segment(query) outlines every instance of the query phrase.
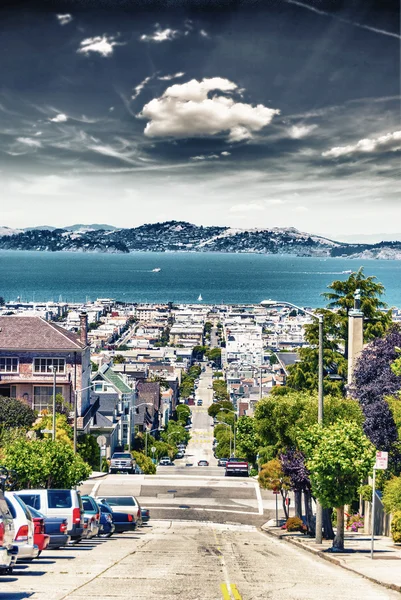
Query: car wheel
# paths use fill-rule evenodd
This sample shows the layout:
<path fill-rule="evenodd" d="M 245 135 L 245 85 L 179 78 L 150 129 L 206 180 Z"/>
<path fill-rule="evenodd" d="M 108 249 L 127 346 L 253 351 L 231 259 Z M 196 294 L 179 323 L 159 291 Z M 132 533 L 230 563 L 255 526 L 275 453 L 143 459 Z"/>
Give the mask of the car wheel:
<path fill-rule="evenodd" d="M 108 532 L 110 533 L 104 533 L 98 534 L 98 537 L 103 539 L 110 538 L 112 536 L 112 532 Z"/>

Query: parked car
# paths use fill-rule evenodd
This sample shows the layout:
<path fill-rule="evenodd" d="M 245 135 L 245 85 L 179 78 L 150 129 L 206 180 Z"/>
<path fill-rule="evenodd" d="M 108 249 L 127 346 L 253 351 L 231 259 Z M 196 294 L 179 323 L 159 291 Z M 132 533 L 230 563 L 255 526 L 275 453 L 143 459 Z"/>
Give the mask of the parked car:
<path fill-rule="evenodd" d="M 228 458 L 219 458 L 218 461 L 218 467 L 226 467 L 228 460 Z"/>
<path fill-rule="evenodd" d="M 249 476 L 249 464 L 245 459 L 233 457 L 230 457 L 226 464 L 225 476 L 233 476 L 237 475 L 247 477 Z"/>
<path fill-rule="evenodd" d="M 18 549 L 14 542 L 15 532 L 14 520 L 12 514 L 9 509 L 3 493 L 0 489 L 0 575 L 11 574 L 17 559 Z"/>
<path fill-rule="evenodd" d="M 150 513 L 149 509 L 147 509 L 141 508 L 142 522 L 143 523 L 147 523 L 150 519 Z"/>
<path fill-rule="evenodd" d="M 185 454 L 183 451 L 179 450 L 177 453 L 175 458 L 177 459 L 181 459 L 184 458 Z"/>
<path fill-rule="evenodd" d="M 99 502 L 101 513 L 106 518 L 109 516 L 112 520 L 112 524 L 114 528 L 115 533 L 123 533 L 129 531 L 135 531 L 137 525 L 134 517 L 132 514 L 124 512 L 119 512 L 112 510 L 110 506 L 105 503 Z M 107 533 L 108 527 L 104 528 L 103 524 L 99 537 L 110 537 L 111 533 Z"/>
<path fill-rule="evenodd" d="M 133 516 L 138 527 L 142 526 L 141 506 L 137 500 L 134 496 L 103 496 L 95 499 L 105 504 L 107 504 L 111 509 L 113 511 L 131 514 Z"/>
<path fill-rule="evenodd" d="M 113 522 L 113 515 L 111 509 L 105 505 L 99 502 L 98 504 L 100 512 L 100 521 L 98 537 L 103 538 L 108 538 L 112 536 L 115 531 L 115 525 Z"/>
<path fill-rule="evenodd" d="M 86 537 L 89 539 L 98 535 L 100 527 L 100 510 L 98 505 L 93 497 L 89 496 L 82 496 L 82 502 L 84 513 L 84 518 L 87 517 L 88 519 L 88 529 Z"/>
<path fill-rule="evenodd" d="M 44 533 L 49 536 L 49 543 L 46 549 L 58 549 L 68 544 L 70 540 L 70 536 L 66 534 L 68 527 L 68 522 L 66 518 L 58 517 L 52 517 L 46 516 L 32 507 L 28 505 L 29 510 L 31 513 L 33 518 L 38 517 L 42 517 L 44 520 Z"/>
<path fill-rule="evenodd" d="M 15 493 L 28 505 L 38 510 L 46 516 L 50 516 L 67 518 L 68 524 L 68 528 L 67 533 L 70 537 L 72 542 L 78 542 L 83 538 L 84 528 L 83 507 L 80 493 L 76 490 L 62 489 L 34 489 L 30 490 L 22 490 Z"/>
<path fill-rule="evenodd" d="M 31 513 L 26 505 L 20 497 L 13 492 L 7 491 L 4 495 L 10 512 L 13 518 L 15 531 L 14 543 L 18 548 L 18 553 L 17 560 L 32 560 L 39 555 L 39 549 L 34 540 L 34 525 Z"/>
<path fill-rule="evenodd" d="M 203 405 L 203 401 L 202 399 L 198 399 L 197 402 L 197 406 L 201 406 Z"/>
<path fill-rule="evenodd" d="M 162 457 L 159 462 L 159 466 L 174 466 L 174 464 L 169 457 Z"/>
<path fill-rule="evenodd" d="M 34 543 L 38 546 L 39 550 L 38 556 L 40 556 L 41 552 L 49 547 L 50 539 L 50 535 L 47 534 L 45 530 L 45 519 L 43 515 L 34 509 L 27 506 L 28 509 L 32 516 L 33 521 L 34 525 Z"/>
<path fill-rule="evenodd" d="M 199 461 L 198 462 L 198 466 L 204 467 L 209 466 L 209 462 L 206 460 L 201 460 Z"/>
<path fill-rule="evenodd" d="M 109 473 L 111 474 L 119 472 L 123 472 L 133 474 L 135 473 L 135 465 L 136 463 L 130 452 L 114 452 L 111 458 L 109 469 Z"/>

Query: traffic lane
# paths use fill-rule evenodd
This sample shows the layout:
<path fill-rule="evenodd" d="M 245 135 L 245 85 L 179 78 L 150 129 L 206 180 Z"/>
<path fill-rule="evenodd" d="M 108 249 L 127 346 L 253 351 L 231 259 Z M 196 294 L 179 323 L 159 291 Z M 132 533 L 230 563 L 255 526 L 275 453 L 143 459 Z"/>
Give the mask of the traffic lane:
<path fill-rule="evenodd" d="M 395 600 L 400 594 L 383 588 L 297 548 L 268 537 L 254 527 L 206 522 L 180 521 L 172 520 L 156 521 L 143 539 L 138 542 L 132 542 L 131 550 L 115 562 L 110 558 L 109 566 L 64 598 L 71 600 L 97 600 L 106 598 L 123 599 L 131 598 L 153 600 L 267 600 L 320 600 L 324 598 L 331 600 L 361 600 Z"/>

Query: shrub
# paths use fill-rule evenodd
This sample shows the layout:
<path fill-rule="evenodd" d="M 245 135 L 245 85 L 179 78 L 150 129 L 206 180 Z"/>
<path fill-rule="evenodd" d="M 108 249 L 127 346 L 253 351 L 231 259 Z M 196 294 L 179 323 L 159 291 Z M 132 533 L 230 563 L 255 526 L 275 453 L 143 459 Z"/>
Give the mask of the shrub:
<path fill-rule="evenodd" d="M 296 531 L 300 531 L 304 532 L 306 531 L 306 527 L 301 519 L 297 517 L 291 517 L 287 519 L 286 523 L 286 527 L 287 531 L 291 532 Z"/>
<path fill-rule="evenodd" d="M 156 472 L 156 466 L 152 461 L 150 457 L 148 457 L 144 454 L 143 453 L 134 451 L 135 452 L 132 452 L 133 457 L 136 461 L 137 464 L 142 470 L 145 474 L 155 474 Z"/>
<path fill-rule="evenodd" d="M 351 531 L 356 532 L 357 532 L 359 528 L 363 528 L 364 526 L 364 517 L 357 513 L 358 514 L 351 515 L 347 520 L 347 529 L 351 529 Z"/>
<path fill-rule="evenodd" d="M 8 428 L 23 427 L 31 427 L 36 418 L 35 411 L 31 409 L 28 405 L 21 401 L 14 398 L 0 397 L 0 425 L 6 429 Z"/>
<path fill-rule="evenodd" d="M 382 500 L 385 510 L 389 513 L 399 511 L 401 512 L 401 476 L 399 477 L 394 477 L 385 483 Z"/>
<path fill-rule="evenodd" d="M 367 485 L 362 485 L 359 489 L 359 493 L 361 497 L 364 501 L 371 502 L 372 502 L 372 489 L 371 485 L 365 484 Z"/>
<path fill-rule="evenodd" d="M 396 511 L 393 516 L 393 518 L 391 524 L 391 532 L 393 540 L 396 543 L 401 543 L 401 511 Z"/>

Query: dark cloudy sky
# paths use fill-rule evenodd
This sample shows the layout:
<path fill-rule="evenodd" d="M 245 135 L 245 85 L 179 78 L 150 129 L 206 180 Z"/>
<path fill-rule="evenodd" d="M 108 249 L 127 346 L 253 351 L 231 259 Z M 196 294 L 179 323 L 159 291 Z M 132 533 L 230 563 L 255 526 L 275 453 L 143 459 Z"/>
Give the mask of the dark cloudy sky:
<path fill-rule="evenodd" d="M 7 2 L 0 10 L 0 133 L 1 211 L 0 224 L 13 227 L 98 222 L 127 227 L 149 222 L 178 219 L 205 225 L 213 224 L 246 227 L 290 226 L 335 237 L 399 232 L 401 228 L 400 160 L 401 156 L 399 7 L 393 0 L 321 0 L 229 1 L 215 5 L 211 0 L 174 3 L 131 0 L 19 2 Z"/>

